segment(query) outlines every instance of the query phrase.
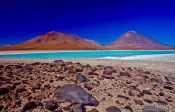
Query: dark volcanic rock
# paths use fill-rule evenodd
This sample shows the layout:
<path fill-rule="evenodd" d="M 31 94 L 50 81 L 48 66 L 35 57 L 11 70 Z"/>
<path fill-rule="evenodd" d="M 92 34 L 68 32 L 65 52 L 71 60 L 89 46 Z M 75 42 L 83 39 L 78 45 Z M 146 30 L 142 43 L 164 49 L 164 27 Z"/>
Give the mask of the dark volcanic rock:
<path fill-rule="evenodd" d="M 140 100 L 134 100 L 135 103 L 141 105 L 145 104 Z"/>
<path fill-rule="evenodd" d="M 0 105 L 0 112 L 3 110 L 4 106 L 2 105 Z"/>
<path fill-rule="evenodd" d="M 16 93 L 21 93 L 25 91 L 28 91 L 24 88 L 17 88 L 16 91 Z"/>
<path fill-rule="evenodd" d="M 164 93 L 162 92 L 159 93 L 160 96 L 164 96 Z"/>
<path fill-rule="evenodd" d="M 86 108 L 81 104 L 76 104 L 78 105 L 74 105 L 73 108 L 68 112 L 86 112 Z"/>
<path fill-rule="evenodd" d="M 121 111 L 118 107 L 114 106 L 110 106 L 112 107 L 109 107 L 105 110 L 108 112 L 121 112 Z"/>
<path fill-rule="evenodd" d="M 127 99 L 125 100 L 129 99 L 129 97 L 122 95 L 118 95 L 117 97 Z"/>
<path fill-rule="evenodd" d="M 88 112 L 100 112 L 98 110 L 94 108 L 94 109 L 87 111 Z"/>
<path fill-rule="evenodd" d="M 77 76 L 76 74 L 76 80 L 80 82 L 82 82 L 86 81 L 86 77 L 83 75 L 82 74 L 78 74 Z"/>
<path fill-rule="evenodd" d="M 37 104 L 33 101 L 26 103 L 23 108 L 21 112 L 25 112 L 31 109 L 33 109 L 37 107 Z"/>
<path fill-rule="evenodd" d="M 130 111 L 131 112 L 133 112 L 133 109 L 128 105 L 123 108 L 126 109 Z"/>
<path fill-rule="evenodd" d="M 59 89 L 55 94 L 56 97 L 63 102 L 67 102 L 76 103 L 87 105 L 94 106 L 98 106 L 98 101 L 91 95 L 87 92 L 80 86 L 78 85 L 68 84 L 66 85 L 65 85 L 59 88 Z"/>
<path fill-rule="evenodd" d="M 172 90 L 175 89 L 171 86 L 167 85 L 163 87 L 166 89 Z"/>
<path fill-rule="evenodd" d="M 92 82 L 88 83 L 85 83 L 84 87 L 88 89 L 89 90 L 91 90 L 99 86 L 101 84 L 90 83 Z"/>
<path fill-rule="evenodd" d="M 148 90 L 143 90 L 142 92 L 143 94 L 152 95 L 152 93 Z"/>
<path fill-rule="evenodd" d="M 52 102 L 45 102 L 45 108 L 48 110 L 52 111 L 58 108 L 57 104 Z"/>
<path fill-rule="evenodd" d="M 130 74 L 127 72 L 120 72 L 120 76 L 125 76 L 130 77 Z"/>
<path fill-rule="evenodd" d="M 3 95 L 8 93 L 9 91 L 9 89 L 7 88 L 0 88 L 0 95 Z"/>
<path fill-rule="evenodd" d="M 175 76 L 169 76 L 165 77 L 165 79 L 173 84 L 175 84 Z"/>
<path fill-rule="evenodd" d="M 32 87 L 32 91 L 34 91 L 40 89 L 41 85 L 42 84 L 37 84 Z"/>

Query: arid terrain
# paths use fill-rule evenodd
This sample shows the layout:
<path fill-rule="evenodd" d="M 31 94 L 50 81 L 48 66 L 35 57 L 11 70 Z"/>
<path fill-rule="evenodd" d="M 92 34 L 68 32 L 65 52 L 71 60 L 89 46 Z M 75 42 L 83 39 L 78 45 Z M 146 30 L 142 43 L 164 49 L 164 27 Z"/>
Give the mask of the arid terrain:
<path fill-rule="evenodd" d="M 165 45 L 154 40 L 148 36 L 142 34 L 134 31 L 129 31 L 124 33 L 113 41 L 107 44 L 103 45 L 93 40 L 91 40 L 77 36 L 72 34 L 68 34 L 59 32 L 52 31 L 40 35 L 20 43 L 10 45 L 6 46 L 0 46 L 0 51 L 15 50 L 122 50 L 124 49 L 129 50 L 127 49 L 134 50 L 170 50 L 175 49 L 175 47 L 171 46 Z"/>
<path fill-rule="evenodd" d="M 175 90 L 174 86 L 175 82 L 174 70 L 175 64 L 172 62 L 162 62 L 156 61 L 151 63 L 148 61 L 124 61 L 118 60 L 86 59 L 62 59 L 65 61 L 50 59 L 15 59 L 1 58 L 0 67 L 0 110 L 4 112 L 26 112 L 24 111 L 45 112 L 49 111 L 58 112 L 175 112 Z"/>

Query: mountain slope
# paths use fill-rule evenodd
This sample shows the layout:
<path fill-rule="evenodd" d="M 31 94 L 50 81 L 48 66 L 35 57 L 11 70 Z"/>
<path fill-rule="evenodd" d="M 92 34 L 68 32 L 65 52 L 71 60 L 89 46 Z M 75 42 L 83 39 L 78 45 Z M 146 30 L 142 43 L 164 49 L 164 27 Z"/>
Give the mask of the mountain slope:
<path fill-rule="evenodd" d="M 172 49 L 174 48 L 166 45 L 164 45 L 152 39 L 151 38 L 144 35 L 136 32 L 134 31 L 129 31 L 123 34 L 115 40 L 112 42 L 106 45 L 107 48 L 110 49 Z"/>
<path fill-rule="evenodd" d="M 9 46 L 0 49 L 9 50 L 71 50 L 88 49 L 97 49 L 102 46 L 101 45 L 95 41 L 82 38 L 79 37 L 74 35 L 68 34 L 57 32 L 50 32 L 43 34 L 29 40 L 21 43 Z"/>

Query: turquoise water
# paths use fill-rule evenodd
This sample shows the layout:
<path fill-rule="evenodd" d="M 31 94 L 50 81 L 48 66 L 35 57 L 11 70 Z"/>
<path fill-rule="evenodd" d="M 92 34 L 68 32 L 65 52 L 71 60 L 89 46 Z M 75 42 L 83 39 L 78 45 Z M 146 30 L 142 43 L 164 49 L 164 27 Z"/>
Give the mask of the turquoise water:
<path fill-rule="evenodd" d="M 159 50 L 161 51 L 155 50 L 96 50 L 92 51 L 94 50 L 90 50 L 88 51 L 63 51 L 47 52 L 41 52 L 27 53 L 19 54 L 15 53 L 11 54 L 4 54 L 0 53 L 0 57 L 18 58 L 89 58 L 106 57 L 111 56 L 115 57 L 124 56 L 143 55 L 161 54 L 175 54 L 175 50 Z"/>

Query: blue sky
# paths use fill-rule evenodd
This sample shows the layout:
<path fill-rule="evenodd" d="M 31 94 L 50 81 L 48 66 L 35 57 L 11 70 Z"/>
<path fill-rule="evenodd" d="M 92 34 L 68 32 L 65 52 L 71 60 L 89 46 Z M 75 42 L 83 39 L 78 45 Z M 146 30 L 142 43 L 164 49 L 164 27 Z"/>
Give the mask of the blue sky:
<path fill-rule="evenodd" d="M 34 37 L 40 34 L 51 31 L 55 31 L 69 33 L 95 40 L 103 44 L 105 44 L 112 41 L 123 33 L 129 30 L 134 30 L 149 36 L 162 43 L 171 45 L 175 45 L 175 2 L 172 0 L 109 0 L 0 0 L 0 43 L 14 44 L 15 43 L 21 42 Z"/>

